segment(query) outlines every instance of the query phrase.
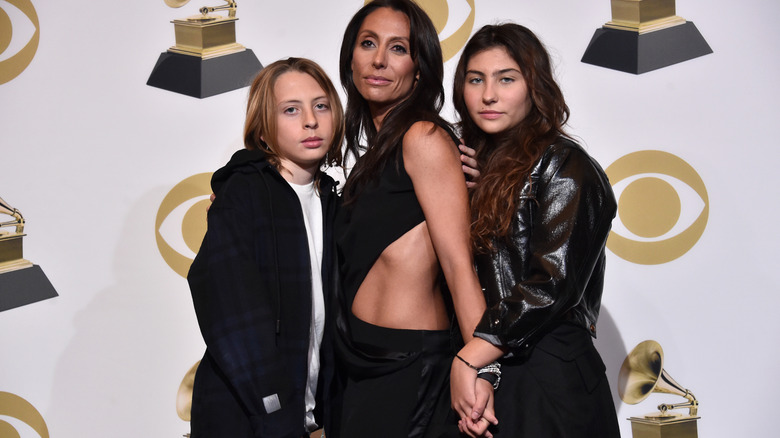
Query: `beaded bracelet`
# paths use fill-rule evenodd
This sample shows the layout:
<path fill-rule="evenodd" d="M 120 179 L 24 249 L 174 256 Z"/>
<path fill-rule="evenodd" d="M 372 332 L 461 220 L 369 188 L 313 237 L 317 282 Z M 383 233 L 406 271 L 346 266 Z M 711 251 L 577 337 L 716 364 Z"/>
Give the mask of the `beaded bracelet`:
<path fill-rule="evenodd" d="M 494 390 L 498 389 L 500 381 L 501 375 L 500 367 L 501 367 L 500 363 L 494 362 L 484 367 L 480 368 L 473 365 L 467 361 L 457 354 L 456 353 L 456 357 L 470 368 L 477 371 L 477 377 L 487 381 L 493 385 Z"/>
<path fill-rule="evenodd" d="M 501 378 L 501 374 L 500 365 L 498 362 L 494 362 L 478 370 L 477 377 L 487 381 L 492 384 L 494 390 L 497 390 L 499 386 Z"/>

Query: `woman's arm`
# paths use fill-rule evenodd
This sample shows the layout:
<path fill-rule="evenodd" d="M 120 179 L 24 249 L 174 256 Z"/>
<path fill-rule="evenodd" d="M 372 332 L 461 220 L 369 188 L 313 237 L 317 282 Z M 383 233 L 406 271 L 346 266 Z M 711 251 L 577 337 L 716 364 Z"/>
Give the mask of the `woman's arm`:
<path fill-rule="evenodd" d="M 471 340 L 474 329 L 486 308 L 484 299 L 473 264 L 469 226 L 470 227 L 468 200 L 463 171 L 460 164 L 459 152 L 445 131 L 429 122 L 416 122 L 404 136 L 403 145 L 404 166 L 412 181 L 419 204 L 422 208 L 437 258 L 451 292 L 456 314 L 464 341 Z"/>
<path fill-rule="evenodd" d="M 472 361 L 483 366 L 501 356 L 501 350 L 484 341 L 477 339 L 474 345 L 472 340 L 474 328 L 486 309 L 484 297 L 474 269 L 470 235 L 470 219 L 467 190 L 464 184 L 464 172 L 461 166 L 460 155 L 445 131 L 427 122 L 417 122 L 405 135 L 403 143 L 404 166 L 413 183 L 416 196 L 423 210 L 433 245 L 452 296 L 454 307 L 463 339 L 472 346 L 469 352 L 473 352 Z M 489 400 L 485 398 L 480 400 L 481 407 L 474 413 L 474 408 L 477 403 L 476 384 L 476 372 L 464 365 L 462 369 L 456 360 L 453 365 L 452 404 L 463 418 L 480 419 Z"/>

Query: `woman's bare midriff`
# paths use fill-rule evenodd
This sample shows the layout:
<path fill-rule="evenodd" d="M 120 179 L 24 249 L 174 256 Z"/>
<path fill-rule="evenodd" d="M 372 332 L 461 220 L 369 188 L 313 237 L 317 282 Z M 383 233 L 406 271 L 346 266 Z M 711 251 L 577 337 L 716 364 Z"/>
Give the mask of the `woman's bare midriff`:
<path fill-rule="evenodd" d="M 352 308 L 354 316 L 370 324 L 394 329 L 443 330 L 449 328 L 449 321 L 439 285 L 440 267 L 431 240 L 426 223 L 422 222 L 391 244 L 383 251 L 366 276 L 355 297 Z"/>

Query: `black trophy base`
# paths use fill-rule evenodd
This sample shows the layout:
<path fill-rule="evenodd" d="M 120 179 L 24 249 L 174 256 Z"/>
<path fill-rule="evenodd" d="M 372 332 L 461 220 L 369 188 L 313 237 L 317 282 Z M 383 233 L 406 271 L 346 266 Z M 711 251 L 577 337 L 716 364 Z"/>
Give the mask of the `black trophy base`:
<path fill-rule="evenodd" d="M 597 29 L 581 61 L 587 63 L 607 68 L 635 74 L 640 74 L 699 57 L 713 52 L 692 21 L 680 25 L 656 31 L 641 34 L 637 32 L 607 28 Z"/>
<path fill-rule="evenodd" d="M 51 298 L 59 296 L 56 291 L 42 270 L 37 264 L 30 267 L 7 272 L 0 274 L 0 312 Z"/>
<path fill-rule="evenodd" d="M 148 80 L 147 85 L 198 98 L 204 98 L 231 91 L 248 86 L 253 78 L 263 67 L 250 48 L 240 52 L 207 59 L 170 52 L 165 52 L 161 54 Z"/>

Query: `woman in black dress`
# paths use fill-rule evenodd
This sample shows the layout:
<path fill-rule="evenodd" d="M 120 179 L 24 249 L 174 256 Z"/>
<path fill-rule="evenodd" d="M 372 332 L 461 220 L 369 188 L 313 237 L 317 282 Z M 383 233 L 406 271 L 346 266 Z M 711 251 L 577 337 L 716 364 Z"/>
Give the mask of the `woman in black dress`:
<path fill-rule="evenodd" d="M 428 16 L 410 0 L 383 0 L 371 2 L 356 13 L 346 29 L 341 51 L 340 74 L 348 99 L 345 117 L 347 149 L 357 160 L 343 190 L 343 206 L 337 219 L 337 240 L 342 280 L 342 297 L 337 340 L 344 390 L 340 405 L 343 409 L 335 429 L 340 438 L 440 436 L 450 411 L 447 379 L 452 358 L 451 335 L 455 314 L 463 336 L 468 342 L 485 305 L 473 266 L 469 230 L 468 198 L 456 140 L 439 113 L 443 100 L 443 63 L 438 36 Z M 473 381 L 467 395 L 475 398 Z"/>

